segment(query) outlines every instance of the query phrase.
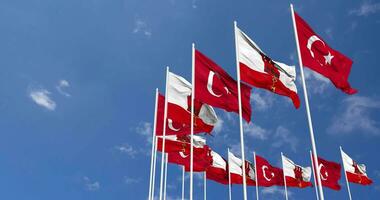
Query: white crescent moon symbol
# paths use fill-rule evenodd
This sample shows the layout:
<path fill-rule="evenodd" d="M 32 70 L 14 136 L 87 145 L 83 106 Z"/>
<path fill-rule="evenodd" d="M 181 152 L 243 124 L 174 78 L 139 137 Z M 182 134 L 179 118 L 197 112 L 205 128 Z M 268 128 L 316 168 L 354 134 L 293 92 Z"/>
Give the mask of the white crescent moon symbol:
<path fill-rule="evenodd" d="M 178 132 L 180 130 L 182 129 L 180 128 L 177 129 L 173 127 L 173 121 L 170 119 L 168 119 L 168 127 L 172 130 Z"/>
<path fill-rule="evenodd" d="M 320 173 L 320 176 L 322 180 L 327 180 L 328 174 L 328 173 L 326 170 L 324 176 L 321 172 L 322 167 L 324 167 L 323 163 L 322 165 L 321 163 L 319 166 L 319 169 L 318 169 Z"/>
<path fill-rule="evenodd" d="M 182 158 L 184 158 L 188 157 L 188 155 L 185 155 L 182 151 L 180 152 L 179 153 Z"/>
<path fill-rule="evenodd" d="M 311 49 L 312 46 L 314 42 L 319 41 L 321 41 L 325 47 L 325 44 L 324 43 L 318 36 L 315 35 L 311 36 L 308 40 L 307 44 L 307 48 L 308 48 L 312 57 L 314 58 L 314 54 L 312 50 Z"/>
<path fill-rule="evenodd" d="M 219 97 L 223 95 L 221 94 L 219 95 L 215 94 L 213 90 L 212 89 L 213 82 L 213 78 L 215 74 L 213 71 L 210 71 L 208 77 L 207 89 L 211 95 L 216 96 L 214 97 Z"/>
<path fill-rule="evenodd" d="M 269 179 L 266 175 L 265 169 L 268 169 L 268 167 L 264 165 L 263 167 L 262 165 L 262 170 L 264 178 L 268 181 L 272 181 L 270 180 L 274 177 L 274 173 L 271 173 L 272 177 L 270 178 Z"/>

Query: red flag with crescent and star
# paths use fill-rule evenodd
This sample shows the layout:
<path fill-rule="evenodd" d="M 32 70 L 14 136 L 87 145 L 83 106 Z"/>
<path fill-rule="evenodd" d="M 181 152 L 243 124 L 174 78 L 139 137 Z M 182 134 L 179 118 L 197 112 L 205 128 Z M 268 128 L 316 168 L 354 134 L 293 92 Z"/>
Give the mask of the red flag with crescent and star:
<path fill-rule="evenodd" d="M 213 61 L 197 50 L 195 50 L 195 98 L 202 102 L 206 103 L 213 106 L 223 109 L 229 112 L 239 113 L 238 95 L 237 82 L 225 71 Z M 251 109 L 250 100 L 251 88 L 243 83 L 241 85 L 242 109 L 243 118 L 249 123 L 251 119 Z"/>
<path fill-rule="evenodd" d="M 334 190 L 340 190 L 341 188 L 340 184 L 339 186 L 339 181 L 341 177 L 341 165 L 338 163 L 330 161 L 328 161 L 319 157 L 318 158 L 318 169 L 320 173 L 320 178 L 322 185 L 322 186 L 327 187 Z"/>
<path fill-rule="evenodd" d="M 257 176 L 258 186 L 270 187 L 275 185 L 279 186 L 283 186 L 284 184 L 283 174 L 283 170 L 280 168 L 272 166 L 267 160 L 257 155 L 256 156 L 256 163 L 257 171 L 256 169 Z"/>
<path fill-rule="evenodd" d="M 322 75 L 331 80 L 332 83 L 338 88 L 344 92 L 348 94 L 354 94 L 358 91 L 351 87 L 350 83 L 348 82 L 348 78 L 350 73 L 352 64 L 352 60 L 336 50 L 332 48 L 317 34 L 313 30 L 295 11 L 294 13 L 295 17 L 296 29 L 298 36 L 300 52 L 302 56 L 303 65 Z"/>
<path fill-rule="evenodd" d="M 191 126 L 190 124 L 191 114 L 189 111 L 183 109 L 179 106 L 173 105 L 175 104 L 168 103 L 168 118 L 166 124 L 166 135 L 185 135 L 190 134 L 190 130 Z M 165 97 L 161 94 L 159 94 L 157 106 L 156 121 L 157 119 L 156 126 L 156 136 L 162 136 L 163 134 L 164 110 L 165 104 Z M 208 133 L 213 130 L 213 126 L 206 123 L 199 117 L 195 116 L 194 134 L 205 132 Z"/>

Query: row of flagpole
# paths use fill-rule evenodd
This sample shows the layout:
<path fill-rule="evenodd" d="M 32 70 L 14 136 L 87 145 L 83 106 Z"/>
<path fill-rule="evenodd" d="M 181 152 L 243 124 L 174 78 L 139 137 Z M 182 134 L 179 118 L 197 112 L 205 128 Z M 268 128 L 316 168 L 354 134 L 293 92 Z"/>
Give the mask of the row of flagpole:
<path fill-rule="evenodd" d="M 303 90 L 308 124 L 312 149 L 310 152 L 310 156 L 312 160 L 312 163 L 317 163 L 317 170 L 318 168 L 318 157 L 314 133 L 312 120 L 309 103 L 306 83 L 304 75 L 303 66 L 296 25 L 293 5 L 291 4 L 290 6 L 298 57 Z M 234 24 L 235 46 L 236 59 L 237 79 L 238 93 L 239 115 L 240 144 L 241 152 L 241 160 L 245 161 L 244 133 L 243 126 L 242 106 L 241 97 L 241 89 L 239 63 L 239 52 L 237 34 L 236 35 L 237 27 L 237 23 L 235 20 Z M 156 100 L 154 122 L 152 145 L 152 149 L 149 184 L 149 198 L 154 199 L 155 176 L 156 172 L 157 142 L 155 135 L 156 131 L 156 117 L 158 97 L 158 89 L 156 89 Z M 191 107 L 191 113 L 190 134 L 192 139 L 194 134 L 194 110 L 195 88 L 195 45 L 193 42 L 192 47 L 192 84 Z M 166 185 L 167 157 L 165 158 L 165 153 L 162 153 L 161 158 L 161 174 L 160 179 L 159 200 L 166 200 Z M 190 200 L 193 200 L 193 164 L 194 160 L 193 155 L 193 140 L 191 139 L 190 143 L 190 175 L 189 192 Z M 316 193 L 317 199 L 324 200 L 324 196 L 320 176 L 320 171 L 312 169 L 318 178 L 314 179 L 316 187 Z M 165 141 L 167 117 L 167 112 L 168 98 L 165 97 L 164 118 L 162 152 L 165 152 Z M 247 200 L 247 188 L 245 167 L 242 167 L 243 185 L 243 199 Z M 182 199 L 184 199 L 184 178 L 185 171 L 183 167 L 182 182 Z M 204 175 L 204 199 L 206 199 L 206 172 Z M 347 175 L 346 176 L 347 187 L 350 200 L 352 199 L 351 196 Z M 231 186 L 230 173 L 229 176 L 229 199 L 231 200 Z M 165 96 L 168 97 L 168 80 L 166 83 Z M 256 198 L 259 199 L 258 190 L 258 184 L 256 180 Z M 287 200 L 287 197 L 286 181 L 284 176 L 285 186 L 285 195 Z M 169 67 L 166 68 L 166 80 L 168 79 Z M 254 155 L 255 161 L 255 170 L 256 168 L 256 158 Z M 256 178 L 257 180 L 257 173 L 255 173 Z"/>

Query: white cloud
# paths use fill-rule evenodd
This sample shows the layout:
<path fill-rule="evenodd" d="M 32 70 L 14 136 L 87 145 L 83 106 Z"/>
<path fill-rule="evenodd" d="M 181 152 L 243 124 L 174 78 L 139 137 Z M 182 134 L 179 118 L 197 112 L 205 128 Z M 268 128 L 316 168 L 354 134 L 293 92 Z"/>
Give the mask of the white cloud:
<path fill-rule="evenodd" d="M 85 185 L 85 189 L 89 191 L 96 191 L 100 189 L 100 183 L 97 181 L 92 181 L 91 179 L 86 176 L 82 178 L 84 179 L 83 180 Z"/>
<path fill-rule="evenodd" d="M 135 130 L 137 133 L 145 137 L 146 137 L 147 141 L 150 143 L 152 143 L 152 135 L 153 133 L 152 124 L 148 122 L 141 122 Z"/>
<path fill-rule="evenodd" d="M 140 183 L 142 179 L 140 178 L 125 177 L 124 180 L 125 183 L 128 184 L 135 184 Z"/>
<path fill-rule="evenodd" d="M 54 111 L 56 108 L 56 103 L 49 97 L 50 93 L 48 90 L 44 89 L 31 89 L 29 93 L 30 98 L 38 105 L 43 107 L 51 111 Z"/>
<path fill-rule="evenodd" d="M 192 0 L 192 8 L 196 9 L 198 7 L 197 4 L 197 0 Z"/>
<path fill-rule="evenodd" d="M 62 95 L 68 97 L 72 96 L 68 93 L 64 91 L 64 89 L 70 87 L 70 85 L 68 81 L 66 80 L 60 80 L 57 86 L 56 87 L 57 91 Z"/>
<path fill-rule="evenodd" d="M 214 127 L 213 130 L 216 134 L 219 134 L 223 129 L 223 125 L 224 121 L 219 117 L 217 122 Z"/>
<path fill-rule="evenodd" d="M 266 91 L 255 91 L 255 93 L 252 93 L 251 96 L 251 101 L 253 104 L 253 110 L 258 111 L 262 111 L 266 110 L 272 106 L 274 101 L 274 98 L 273 93 L 270 93 Z"/>
<path fill-rule="evenodd" d="M 127 144 L 122 144 L 124 145 L 116 146 L 115 145 L 115 149 L 119 151 L 120 153 L 127 154 L 129 157 L 134 158 L 135 156 L 138 152 L 138 151 L 134 149 L 131 145 Z"/>
<path fill-rule="evenodd" d="M 283 187 L 266 187 L 261 190 L 261 193 L 264 195 L 278 195 L 285 196 L 285 191 Z M 288 197 L 293 195 L 293 193 L 292 192 L 288 190 Z"/>
<path fill-rule="evenodd" d="M 245 133 L 249 136 L 254 138 L 262 140 L 266 140 L 268 137 L 270 133 L 269 131 L 251 122 L 249 124 L 245 122 L 244 123 L 243 128 Z"/>
<path fill-rule="evenodd" d="M 135 34 L 142 34 L 147 37 L 148 37 L 148 38 L 152 36 L 152 32 L 151 31 L 148 27 L 147 23 L 141 19 L 136 19 L 135 21 L 135 25 L 133 31 L 131 31 Z"/>
<path fill-rule="evenodd" d="M 285 146 L 289 146 L 292 151 L 296 152 L 296 148 L 298 144 L 299 140 L 293 135 L 291 133 L 288 129 L 282 126 L 277 127 L 277 128 L 273 137 L 273 141 L 272 146 L 278 148 Z"/>
<path fill-rule="evenodd" d="M 380 124 L 376 120 L 372 119 L 371 115 L 371 111 L 380 109 L 380 100 L 376 100 L 368 97 L 360 96 L 354 95 L 356 96 L 350 96 L 343 100 L 343 112 L 334 116 L 332 123 L 328 129 L 328 133 L 337 135 L 350 133 L 356 130 L 362 133 L 368 133 L 374 135 L 380 135 Z"/>
<path fill-rule="evenodd" d="M 368 16 L 368 15 L 376 13 L 380 11 L 380 3 L 373 3 L 369 1 L 363 1 L 360 6 L 359 8 L 355 9 L 349 11 L 349 14 L 353 14 L 359 16 Z"/>
<path fill-rule="evenodd" d="M 308 91 L 309 91 L 315 94 L 323 94 L 330 85 L 331 84 L 329 79 L 328 79 L 316 72 L 309 70 L 311 69 L 305 68 L 304 69 L 304 73 L 306 81 L 307 79 L 306 83 Z M 300 84 L 302 84 L 301 81 L 301 77 L 300 80 Z"/>

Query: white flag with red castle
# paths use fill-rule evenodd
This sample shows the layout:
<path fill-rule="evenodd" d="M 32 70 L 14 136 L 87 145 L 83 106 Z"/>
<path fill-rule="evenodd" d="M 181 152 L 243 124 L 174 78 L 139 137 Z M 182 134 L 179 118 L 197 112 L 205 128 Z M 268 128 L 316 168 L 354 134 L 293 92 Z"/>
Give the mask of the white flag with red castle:
<path fill-rule="evenodd" d="M 372 180 L 370 179 L 369 178 L 366 173 L 366 167 L 364 164 L 360 164 L 356 163 L 353 159 L 344 152 L 341 149 L 341 152 L 343 163 L 344 168 L 347 178 L 349 182 L 355 183 L 363 185 L 368 185 L 372 184 Z"/>
<path fill-rule="evenodd" d="M 294 163 L 293 161 L 288 158 L 284 156 L 282 156 L 282 158 L 283 170 L 287 186 L 290 187 L 297 187 L 302 188 L 312 186 L 312 183 L 310 182 L 311 176 L 311 167 L 303 167 Z"/>

